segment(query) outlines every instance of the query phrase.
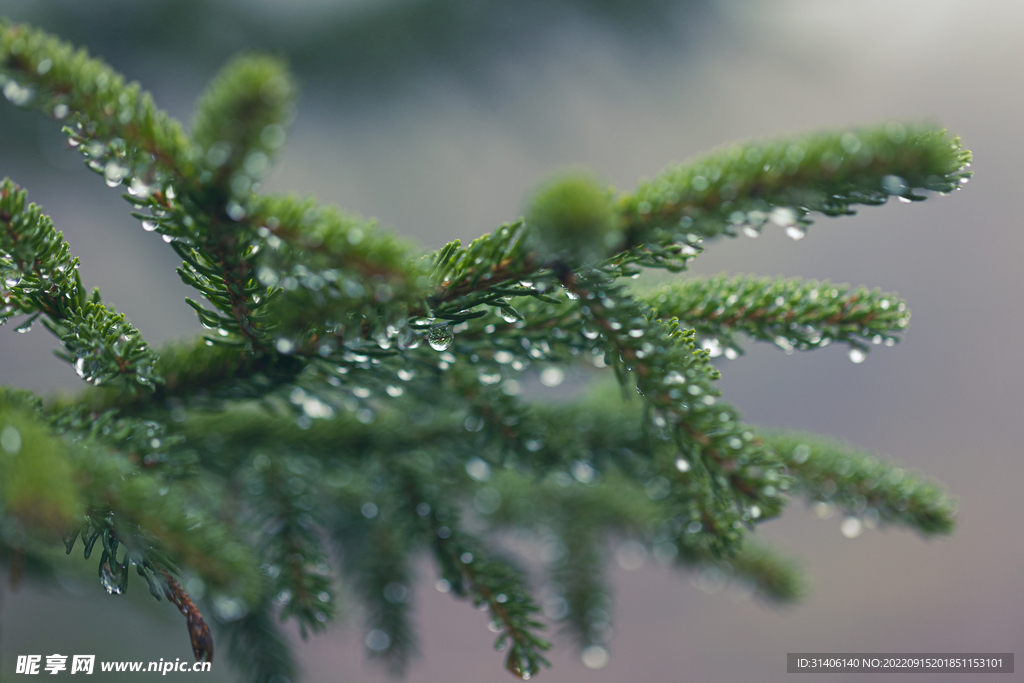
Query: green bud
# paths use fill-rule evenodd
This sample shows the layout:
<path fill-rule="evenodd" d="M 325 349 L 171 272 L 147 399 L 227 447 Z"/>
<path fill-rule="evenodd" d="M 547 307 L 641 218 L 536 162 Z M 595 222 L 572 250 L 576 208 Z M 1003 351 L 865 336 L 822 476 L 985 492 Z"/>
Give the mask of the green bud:
<path fill-rule="evenodd" d="M 561 261 L 571 266 L 593 263 L 607 257 L 621 242 L 622 236 L 610 189 L 603 189 L 591 174 L 584 171 L 576 171 L 556 179 L 535 194 L 527 213 L 527 225 L 531 227 L 538 248 L 548 259 Z"/>

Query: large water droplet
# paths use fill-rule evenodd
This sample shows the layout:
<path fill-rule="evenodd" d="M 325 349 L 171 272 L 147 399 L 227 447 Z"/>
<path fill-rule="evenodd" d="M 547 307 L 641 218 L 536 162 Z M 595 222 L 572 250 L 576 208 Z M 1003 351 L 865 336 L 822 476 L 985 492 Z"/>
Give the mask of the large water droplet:
<path fill-rule="evenodd" d="M 788 236 L 795 241 L 803 239 L 806 235 L 806 230 L 803 226 L 797 225 L 793 225 L 786 227 L 785 231 Z"/>
<path fill-rule="evenodd" d="M 434 327 L 428 330 L 426 336 L 428 343 L 433 350 L 437 351 L 445 351 L 451 346 L 454 336 L 450 325 L 446 324 L 440 326 Z"/>
<path fill-rule="evenodd" d="M 115 187 L 121 184 L 123 180 L 127 177 L 130 171 L 126 166 L 122 165 L 116 161 L 112 160 L 105 165 L 103 173 L 106 184 L 110 187 Z"/>
<path fill-rule="evenodd" d="M 12 271 L 7 273 L 4 277 L 4 285 L 10 289 L 16 287 L 21 283 L 22 279 L 22 274 L 16 271 Z"/>
<path fill-rule="evenodd" d="M 855 348 L 851 348 L 848 354 L 849 358 L 853 363 L 858 364 L 862 363 L 866 358 L 866 353 L 859 349 Z"/>
<path fill-rule="evenodd" d="M 101 564 L 100 571 L 100 582 L 108 594 L 122 594 L 123 588 L 120 577 L 115 574 L 112 569 L 108 559 Z"/>

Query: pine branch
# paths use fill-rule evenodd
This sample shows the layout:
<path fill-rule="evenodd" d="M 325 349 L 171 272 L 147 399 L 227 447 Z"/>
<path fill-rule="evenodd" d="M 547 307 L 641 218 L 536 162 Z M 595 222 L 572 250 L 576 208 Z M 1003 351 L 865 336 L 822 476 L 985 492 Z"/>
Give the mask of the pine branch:
<path fill-rule="evenodd" d="M 150 176 L 154 181 L 169 175 L 190 180 L 197 176 L 196 151 L 180 124 L 155 107 L 151 97 L 135 83 L 126 84 L 121 76 L 99 60 L 90 58 L 85 50 L 75 51 L 71 45 L 45 33 L 2 20 L 0 24 L 0 71 L 3 75 L 5 96 L 16 105 L 32 107 L 57 120 L 65 120 L 71 114 L 73 140 L 79 142 L 91 141 L 83 151 L 90 159 L 90 168 L 102 174 L 113 187 L 129 176 Z"/>
<path fill-rule="evenodd" d="M 243 672 L 246 683 L 274 683 L 282 678 L 294 680 L 297 670 L 288 640 L 278 626 L 269 601 L 265 599 L 250 607 L 245 614 L 232 620 L 218 619 L 218 633 L 223 633 L 226 637 L 227 656 L 237 670 Z"/>
<path fill-rule="evenodd" d="M 365 627 L 367 634 L 364 640 L 369 658 L 380 662 L 391 676 L 402 677 L 412 658 L 418 654 L 417 639 L 412 621 L 411 607 L 413 576 L 409 562 L 408 549 L 412 540 L 403 515 L 386 503 L 384 497 L 375 497 L 382 506 L 356 502 L 358 510 L 338 520 L 334 530 L 334 537 L 342 553 L 344 573 L 352 582 L 366 610 Z"/>
<path fill-rule="evenodd" d="M 727 566 L 735 576 L 752 582 L 757 594 L 764 599 L 783 604 L 799 600 L 806 592 L 805 580 L 790 558 L 783 558 L 768 547 L 750 542 L 746 547 L 730 559 Z"/>
<path fill-rule="evenodd" d="M 838 507 L 849 517 L 872 525 L 876 523 L 900 524 L 916 530 L 925 536 L 952 532 L 956 505 L 940 487 L 851 446 L 810 434 L 786 432 L 767 432 L 758 434 L 762 440 L 782 457 L 794 479 L 795 488 L 812 501 L 817 501 Z"/>
<path fill-rule="evenodd" d="M 854 449 L 804 435 L 755 433 L 720 396 L 711 357 L 735 352 L 738 333 L 791 350 L 844 341 L 861 360 L 868 342 L 893 344 L 907 325 L 906 305 L 892 295 L 824 283 L 746 278 L 693 279 L 635 296 L 618 282 L 653 266 L 680 272 L 704 250 L 703 239 L 779 226 L 795 239 L 803 238 L 811 211 L 838 216 L 894 196 L 915 202 L 915 189 L 949 192 L 968 180 L 970 154 L 943 131 L 899 124 L 735 146 L 675 168 L 621 197 L 583 171 L 552 179 L 534 195 L 526 215 L 463 247 L 457 240 L 424 259 L 369 221 L 304 199 L 256 194 L 294 113 L 295 90 L 280 60 L 247 54 L 228 64 L 199 101 L 190 136 L 143 92 L 102 63 L 43 33 L 2 21 L 0 25 L 0 80 L 6 98 L 71 124 L 64 132 L 110 188 L 122 186 L 145 230 L 159 232 L 184 262 L 177 272 L 206 302 L 187 300 L 210 333 L 200 341 L 169 346 L 158 359 L 121 315 L 86 294 L 66 242 L 9 180 L 0 185 L 0 324 L 14 313 L 40 318 L 65 346 L 61 353 L 95 388 L 45 405 L 28 393 L 0 390 L 0 445 L 13 459 L 0 458 L 0 517 L 28 539 L 19 545 L 0 538 L 0 558 L 46 572 L 37 549 L 62 531 L 68 553 L 81 535 L 86 556 L 100 547 L 99 575 L 108 593 L 124 592 L 133 565 L 156 597 L 165 596 L 185 615 L 196 658 L 213 658 L 208 623 L 174 577 L 179 565 L 209 586 L 212 613 L 231 635 L 231 654 L 256 682 L 294 675 L 294 664 L 272 619 L 296 617 L 302 633 L 320 630 L 334 615 L 333 581 L 324 542 L 329 533 L 341 547 L 343 570 L 368 606 L 367 648 L 397 674 L 417 648 L 407 604 L 413 555 L 430 547 L 449 589 L 489 612 L 509 670 L 525 680 L 547 665 L 537 606 L 516 563 L 484 546 L 482 534 L 513 529 L 537 530 L 566 553 L 549 567 L 560 587 L 545 594 L 589 657 L 603 659 L 610 607 L 600 572 L 605 538 L 629 538 L 661 561 L 729 577 L 770 600 L 793 600 L 803 587 L 791 562 L 748 540 L 757 524 L 780 514 L 792 487 L 820 505 L 838 505 L 852 518 L 843 524 L 902 523 L 927 534 L 950 531 L 954 506 L 939 489 Z M 538 372 L 548 385 L 587 365 L 612 369 L 625 395 L 641 395 L 632 405 L 596 392 L 587 400 L 552 406 L 521 401 L 522 382 Z"/>
<path fill-rule="evenodd" d="M 334 610 L 334 593 L 329 576 L 329 564 L 320 539 L 321 521 L 317 512 L 318 491 L 307 465 L 298 458 L 262 456 L 246 487 L 256 494 L 249 497 L 252 515 L 248 525 L 260 540 L 259 549 L 264 559 L 264 571 L 272 580 L 272 589 L 281 605 L 280 619 L 296 618 L 303 639 L 311 631 L 315 633 L 324 629 Z"/>
<path fill-rule="evenodd" d="M 192 139 L 199 149 L 206 170 L 212 177 L 206 181 L 207 191 L 213 195 L 202 202 L 207 204 L 246 201 L 250 195 L 253 185 L 261 180 L 284 142 L 286 128 L 294 117 L 295 88 L 284 64 L 274 58 L 256 54 L 242 54 L 232 59 L 209 85 L 197 104 L 191 127 Z M 233 219 L 230 207 L 225 209 Z"/>
<path fill-rule="evenodd" d="M 404 486 L 414 517 L 431 546 L 446 587 L 457 596 L 469 598 L 476 607 L 489 610 L 492 619 L 491 630 L 499 634 L 494 649 L 508 651 L 505 666 L 510 673 L 526 680 L 539 673 L 541 666 L 551 666 L 541 653 L 552 646 L 534 632 L 545 627 L 534 616 L 540 609 L 523 580 L 521 572 L 507 561 L 490 557 L 482 544 L 460 527 L 457 511 L 428 495 L 411 479 L 407 479 Z"/>
<path fill-rule="evenodd" d="M 574 515 L 558 535 L 565 550 L 552 564 L 550 572 L 554 585 L 561 589 L 559 597 L 564 600 L 565 612 L 559 620 L 576 643 L 578 650 L 585 651 L 587 647 L 604 643 L 610 628 L 610 597 L 603 570 L 606 560 L 603 550 L 605 539 L 601 533 L 581 515 Z"/>
<path fill-rule="evenodd" d="M 708 360 L 707 351 L 695 349 L 692 331 L 680 331 L 677 320 L 666 324 L 652 317 L 650 310 L 631 299 L 624 289 L 595 270 L 587 279 L 579 278 L 569 285 L 585 302 L 582 312 L 590 317 L 606 346 L 606 361 L 611 365 L 624 389 L 632 373 L 636 376 L 636 391 L 643 397 L 655 429 L 662 430 L 665 439 L 674 440 L 687 467 L 677 474 L 676 490 L 687 494 L 682 502 L 689 510 L 693 528 L 693 542 L 704 544 L 716 554 L 729 554 L 740 546 L 743 524 L 762 515 L 773 518 L 782 510 L 777 494 L 786 477 L 774 455 L 755 444 L 752 433 L 744 427 L 734 409 L 718 400 L 719 393 L 711 384 L 719 375 Z"/>
<path fill-rule="evenodd" d="M 261 246 L 261 264 L 256 272 L 257 282 L 275 293 L 260 301 L 259 306 L 270 304 L 271 316 L 280 329 L 275 336 L 274 346 L 280 353 L 310 356 L 328 356 L 347 339 L 390 339 L 403 332 L 403 346 L 412 343 L 412 335 L 405 329 L 410 303 L 422 295 L 424 279 L 409 262 L 410 248 L 389 235 L 383 234 L 370 222 L 343 214 L 334 208 L 317 206 L 312 200 L 271 196 L 252 199 L 250 211 L 265 244 Z"/>
<path fill-rule="evenodd" d="M 150 389 L 163 380 L 153 369 L 158 357 L 148 347 L 137 330 L 128 323 L 123 314 L 118 314 L 100 303 L 98 291 L 88 301 L 78 273 L 78 259 L 70 256 L 68 245 L 54 228 L 52 221 L 33 204 L 27 204 L 27 193 L 5 178 L 0 184 L 0 271 L 6 291 L 0 297 L 0 325 L 13 313 L 31 315 L 30 319 L 19 327 L 19 331 L 27 331 L 39 315 L 46 315 L 45 324 L 62 342 L 66 352 L 57 354 L 72 364 L 79 376 L 97 386 L 117 379 L 134 392 L 137 385 Z"/>
<path fill-rule="evenodd" d="M 489 528 L 496 530 L 536 527 L 547 529 L 552 520 L 557 520 L 557 543 L 566 553 L 556 553 L 551 577 L 563 586 L 563 599 L 571 598 L 580 606 L 566 613 L 565 618 L 579 622 L 569 624 L 577 635 L 590 633 L 591 627 L 585 617 L 591 605 L 600 608 L 594 635 L 599 636 L 607 621 L 607 598 L 595 564 L 595 548 L 585 545 L 608 535 L 626 536 L 644 545 L 649 553 L 663 561 L 672 561 L 681 569 L 699 571 L 712 567 L 737 581 L 749 582 L 761 598 L 782 603 L 799 599 L 804 591 L 802 575 L 790 560 L 781 557 L 764 545 L 748 540 L 728 559 L 721 559 L 705 547 L 687 541 L 689 516 L 678 515 L 664 486 L 674 467 L 669 449 L 662 448 L 656 459 L 660 467 L 633 472 L 616 467 L 598 470 L 589 463 L 601 461 L 601 451 L 594 451 L 592 460 L 577 461 L 565 472 L 559 472 L 541 482 L 505 471 L 485 484 L 497 491 L 498 505 L 487 509 L 486 518 Z M 599 422 L 614 418 L 615 408 L 598 411 Z M 580 644 L 600 642 L 598 637 L 591 638 Z M 553 420 L 566 417 L 555 413 Z"/>
<path fill-rule="evenodd" d="M 753 339 L 770 342 L 787 352 L 823 347 L 834 341 L 849 344 L 852 358 L 863 358 L 869 343 L 892 345 L 900 340 L 896 333 L 906 331 L 910 314 L 904 301 L 892 294 L 824 282 L 795 279 L 783 280 L 739 276 L 731 279 L 722 275 L 712 278 L 693 278 L 663 286 L 639 296 L 663 319 L 678 318 L 687 326 L 693 327 L 712 357 L 723 354 L 734 359 L 741 351 L 734 338 L 739 331 Z"/>
<path fill-rule="evenodd" d="M 741 231 L 758 233 L 767 225 L 777 225 L 795 239 L 803 237 L 810 222 L 807 215 L 814 210 L 830 216 L 851 215 L 855 204 L 875 205 L 884 203 L 890 195 L 912 202 L 924 199 L 913 190 L 929 190 L 947 194 L 969 179 L 970 153 L 962 148 L 958 138 L 949 138 L 944 131 L 921 126 L 892 123 L 885 126 L 773 140 L 762 144 L 736 144 L 684 165 L 671 167 L 653 180 L 641 183 L 635 192 L 620 198 L 618 208 L 626 224 L 627 245 L 637 248 L 646 243 L 663 243 L 687 239 L 687 233 L 705 237 L 734 236 Z M 643 265 L 658 265 L 652 260 Z"/>

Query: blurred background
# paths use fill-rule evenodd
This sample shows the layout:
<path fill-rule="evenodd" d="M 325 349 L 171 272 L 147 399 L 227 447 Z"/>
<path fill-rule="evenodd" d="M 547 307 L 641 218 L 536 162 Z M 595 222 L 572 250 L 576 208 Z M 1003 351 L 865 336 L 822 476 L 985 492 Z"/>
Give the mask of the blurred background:
<path fill-rule="evenodd" d="M 787 356 L 773 348 L 749 347 L 747 356 L 721 363 L 723 392 L 754 424 L 829 433 L 884 454 L 945 483 L 960 502 L 959 526 L 953 536 L 929 541 L 901 531 L 868 530 L 853 540 L 841 536 L 838 517 L 819 521 L 796 501 L 782 518 L 759 527 L 765 538 L 803 561 L 813 588 L 803 603 L 780 611 L 716 584 L 627 556 L 609 566 L 616 593 L 610 663 L 598 671 L 586 669 L 567 640 L 557 640 L 545 681 L 785 681 L 786 652 L 1024 652 L 1024 528 L 1019 489 L 1024 476 L 1020 431 L 1024 393 L 1024 216 L 1019 199 L 1024 151 L 1022 83 L 1024 4 L 1014 0 L 407 0 L 92 0 L 3 0 L 0 14 L 47 29 L 88 49 L 152 91 L 159 104 L 187 122 L 196 96 L 228 57 L 245 48 L 286 55 L 303 87 L 293 134 L 268 188 L 310 194 L 379 220 L 427 249 L 477 236 L 520 214 L 525 196 L 549 173 L 570 164 L 588 164 L 619 189 L 726 141 L 899 119 L 939 121 L 974 150 L 976 177 L 963 191 L 915 205 L 890 204 L 847 219 L 820 219 L 800 243 L 776 233 L 713 244 L 692 270 L 828 278 L 898 292 L 914 311 L 910 332 L 896 348 L 878 348 L 857 366 L 838 347 Z M 0 105 L 0 172 L 26 187 L 69 240 L 87 287 L 97 286 L 154 343 L 191 336 L 199 331 L 170 249 L 130 217 L 127 204 L 84 168 L 51 121 Z M 123 597 L 108 597 L 94 578 L 80 579 L 72 560 L 60 586 L 0 588 L 0 680 L 10 680 L 17 654 L 97 654 L 99 659 L 190 659 L 185 623 L 174 608 L 136 588 Z M 406 678 L 409 683 L 507 681 L 483 614 L 434 590 L 432 566 L 423 563 L 415 602 L 423 653 Z M 40 326 L 25 335 L 0 327 L 0 382 L 46 393 L 80 386 L 73 369 L 52 357 L 53 338 Z M 383 682 L 385 673 L 365 663 L 357 613 L 297 650 L 306 681 Z M 800 680 L 869 682 L 883 675 L 804 675 Z M 204 681 L 234 681 L 222 658 Z M 884 674 L 885 681 L 923 680 L 915 674 Z"/>

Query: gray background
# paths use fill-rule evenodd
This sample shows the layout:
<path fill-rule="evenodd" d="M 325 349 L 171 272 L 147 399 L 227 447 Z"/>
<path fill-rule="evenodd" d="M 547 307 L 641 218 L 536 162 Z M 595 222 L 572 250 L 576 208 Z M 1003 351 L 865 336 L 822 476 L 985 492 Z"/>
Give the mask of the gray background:
<path fill-rule="evenodd" d="M 205 81 L 235 47 L 268 45 L 289 53 L 305 84 L 294 133 L 269 186 L 308 193 L 371 217 L 431 249 L 452 238 L 470 239 L 519 214 L 524 198 L 544 175 L 567 164 L 586 163 L 623 190 L 667 165 L 731 140 L 898 119 L 940 121 L 974 150 L 976 176 L 963 192 L 917 204 L 865 209 L 857 218 L 821 219 L 798 244 L 777 233 L 715 244 L 695 265 L 695 273 L 730 272 L 812 277 L 897 291 L 913 309 L 910 332 L 896 348 L 879 348 L 857 366 L 837 347 L 791 356 L 754 346 L 745 357 L 722 363 L 724 393 L 754 423 L 833 434 L 892 457 L 945 483 L 961 504 L 956 534 L 929 542 L 902 531 L 868 531 L 852 541 L 840 536 L 838 518 L 819 522 L 795 501 L 783 518 L 760 527 L 765 537 L 802 560 L 812 579 L 811 595 L 799 606 L 777 610 L 723 591 L 707 595 L 686 576 L 652 564 L 627 572 L 611 561 L 617 603 L 611 662 L 599 672 L 585 669 L 564 639 L 556 645 L 545 681 L 817 681 L 926 680 L 915 675 L 786 675 L 785 652 L 1023 652 L 1024 614 L 1020 447 L 1024 270 L 1020 189 L 1024 3 L 1007 0 L 907 0 L 639 3 L 635 12 L 607 2 L 509 3 L 496 24 L 488 2 L 463 34 L 399 37 L 380 55 L 327 39 L 304 41 L 329 21 L 374 27 L 380 13 L 401 17 L 411 2 L 277 3 L 240 1 L 193 5 L 187 22 L 215 16 L 221 29 L 163 40 L 146 18 L 156 4 L 108 2 L 98 4 L 5 2 L 0 11 L 68 35 L 143 83 L 171 113 L 186 118 Z M 0 115 L 0 172 L 24 185 L 67 235 L 88 287 L 98 286 L 154 343 L 197 332 L 170 249 L 128 217 L 127 205 L 65 150 L 54 126 L 6 105 Z M 0 617 L 0 679 L 11 679 L 15 654 L 94 653 L 109 659 L 189 658 L 185 626 L 173 608 L 133 589 L 127 598 L 107 598 L 96 581 L 71 578 L 62 587 L 5 589 Z M 424 563 L 415 604 L 424 648 L 407 681 L 509 681 L 482 614 L 433 590 L 432 567 Z M 41 327 L 23 336 L 0 327 L 0 382 L 45 391 L 76 388 L 74 371 L 51 357 L 52 340 Z M 308 681 L 384 681 L 384 674 L 364 663 L 357 617 L 297 649 Z M 288 41 L 274 43 L 251 26 L 278 25 Z M 207 680 L 232 680 L 221 663 Z"/>

